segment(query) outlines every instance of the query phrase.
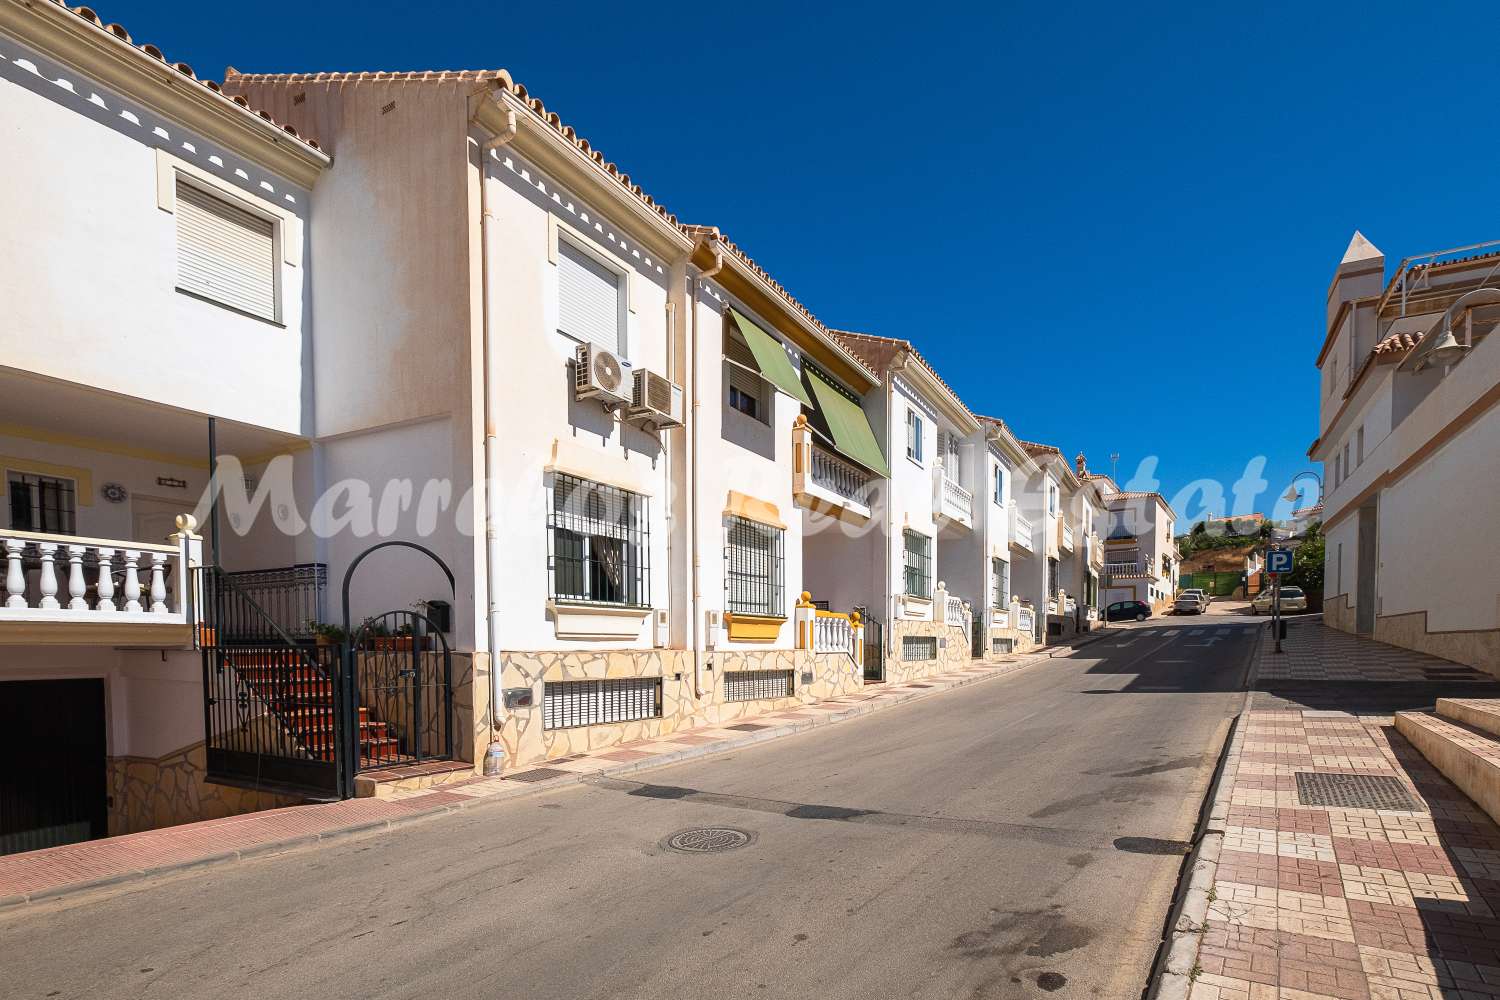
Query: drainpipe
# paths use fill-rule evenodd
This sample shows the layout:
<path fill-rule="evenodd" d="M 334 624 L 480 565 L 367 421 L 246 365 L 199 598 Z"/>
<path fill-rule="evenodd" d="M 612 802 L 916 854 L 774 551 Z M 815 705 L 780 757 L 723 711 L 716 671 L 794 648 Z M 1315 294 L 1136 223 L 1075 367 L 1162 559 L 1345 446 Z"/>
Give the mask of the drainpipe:
<path fill-rule="evenodd" d="M 498 655 L 499 644 L 495 588 L 496 570 L 499 555 L 494 520 L 495 501 L 492 489 L 496 459 L 497 437 L 493 413 L 491 377 L 490 237 L 491 219 L 487 198 L 489 153 L 515 140 L 518 130 L 516 112 L 501 103 L 497 83 L 473 96 L 481 102 L 476 108 L 471 101 L 471 123 L 490 130 L 492 137 L 480 145 L 481 283 L 482 332 L 482 386 L 484 433 L 483 446 L 484 478 L 485 573 L 487 606 L 486 619 L 487 644 L 490 657 L 492 734 L 498 739 L 502 702 L 502 678 Z M 480 125 L 478 110 L 486 102 L 493 103 L 501 116 L 499 129 Z"/>
<path fill-rule="evenodd" d="M 691 638 L 695 697 L 701 700 L 704 694 L 703 676 L 702 621 L 697 489 L 699 462 L 699 414 L 700 402 L 698 370 L 699 360 L 699 324 L 696 300 L 699 281 L 717 276 L 724 266 L 724 254 L 718 231 L 714 229 L 710 244 L 715 263 L 695 276 L 687 278 L 687 308 L 690 314 L 690 344 L 686 366 L 691 374 L 691 415 L 689 425 L 689 468 L 687 477 L 691 566 Z"/>

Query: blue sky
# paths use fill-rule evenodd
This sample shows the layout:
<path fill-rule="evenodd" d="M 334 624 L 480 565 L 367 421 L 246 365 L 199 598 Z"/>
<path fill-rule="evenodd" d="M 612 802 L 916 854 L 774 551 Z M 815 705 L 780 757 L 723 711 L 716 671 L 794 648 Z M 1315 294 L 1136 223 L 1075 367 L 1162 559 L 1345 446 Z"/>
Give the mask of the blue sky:
<path fill-rule="evenodd" d="M 1227 495 L 1254 456 L 1265 455 L 1265 491 L 1251 505 L 1268 512 L 1317 435 L 1317 369 L 1327 281 L 1356 226 L 1386 252 L 1389 270 L 1404 256 L 1497 237 L 1493 66 L 1496 8 L 1482 5 L 1035 5 L 909 6 L 784 4 L 661 6 L 428 3 L 418 19 L 408 3 L 314 4 L 265 0 L 249 7 L 138 1 L 99 12 L 215 79 L 227 63 L 246 71 L 506 68 L 684 221 L 719 225 L 828 324 L 912 339 L 974 410 L 1005 418 L 1021 435 L 1086 453 L 1096 470 L 1117 452 L 1122 480 L 1155 455 L 1154 475 L 1169 499 L 1200 478 L 1221 482 Z"/>

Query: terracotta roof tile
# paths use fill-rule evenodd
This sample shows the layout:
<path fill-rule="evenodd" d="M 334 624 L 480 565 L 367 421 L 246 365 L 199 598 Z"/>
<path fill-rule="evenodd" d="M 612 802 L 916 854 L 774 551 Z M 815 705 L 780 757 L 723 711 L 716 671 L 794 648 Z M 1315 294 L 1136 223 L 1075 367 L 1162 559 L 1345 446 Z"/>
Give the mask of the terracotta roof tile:
<path fill-rule="evenodd" d="M 830 330 L 833 336 L 874 369 L 882 374 L 887 371 L 896 354 L 902 351 L 909 352 L 953 398 L 963 410 L 976 420 L 980 419 L 916 348 L 911 342 L 906 340 L 844 330 Z"/>
<path fill-rule="evenodd" d="M 515 81 L 507 70 L 457 70 L 328 72 L 277 74 L 248 74 L 231 69 L 226 74 L 226 81 L 236 80 L 248 83 L 353 83 L 372 82 L 405 83 L 496 81 L 521 102 L 536 119 L 585 154 L 609 174 L 612 179 L 685 235 L 693 235 L 674 214 L 670 213 L 615 163 L 608 160 L 573 128 L 551 111 L 522 84 Z"/>
<path fill-rule="evenodd" d="M 1062 453 L 1060 449 L 1054 446 L 1018 439 L 1019 442 L 1026 451 L 1034 457 L 1053 456 L 1060 458 L 1062 457 Z"/>
<path fill-rule="evenodd" d="M 718 227 L 697 225 L 682 225 L 683 230 L 689 235 L 696 237 L 711 237 L 717 239 L 721 245 L 774 289 L 792 309 L 801 315 L 836 343 L 840 340 L 838 333 L 824 324 L 803 304 L 740 247 L 721 233 Z"/>
<path fill-rule="evenodd" d="M 1415 348 L 1424 337 L 1425 333 L 1397 333 L 1385 338 L 1375 345 L 1371 353 L 1375 355 L 1394 354 L 1403 354 Z"/>
<path fill-rule="evenodd" d="M 46 0 L 62 9 L 70 12 L 97 29 L 134 48 L 148 56 L 169 66 L 183 76 L 208 90 L 237 105 L 247 113 L 269 122 L 310 148 L 323 152 L 318 142 L 310 137 L 303 136 L 292 126 L 276 122 L 269 114 L 251 107 L 243 98 L 226 95 L 219 83 L 210 79 L 199 78 L 188 63 L 170 61 L 157 46 L 147 43 L 136 45 L 128 31 L 118 23 L 105 23 L 94 10 L 86 6 L 70 7 L 62 0 Z"/>

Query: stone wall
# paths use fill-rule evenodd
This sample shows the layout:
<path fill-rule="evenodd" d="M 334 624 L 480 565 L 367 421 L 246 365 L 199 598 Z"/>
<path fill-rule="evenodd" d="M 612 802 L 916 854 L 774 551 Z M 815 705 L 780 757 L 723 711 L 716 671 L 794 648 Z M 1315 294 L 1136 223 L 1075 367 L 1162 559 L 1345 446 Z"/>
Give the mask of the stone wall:
<path fill-rule="evenodd" d="M 891 637 L 885 665 L 885 680 L 891 682 L 906 682 L 930 675 L 967 667 L 972 662 L 970 638 L 964 627 L 935 622 L 909 619 L 896 619 L 890 627 Z M 907 636 L 931 636 L 937 639 L 937 658 L 923 660 L 902 660 L 903 638 Z"/>
<path fill-rule="evenodd" d="M 803 650 L 740 650 L 704 653 L 701 697 L 694 690 L 692 653 L 684 650 L 612 651 L 577 650 L 549 652 L 506 652 L 499 654 L 504 689 L 528 688 L 532 694 L 532 706 L 503 712 L 499 739 L 505 750 L 507 770 L 579 753 L 660 736 L 695 727 L 718 724 L 858 691 L 863 685 L 861 668 L 845 654 L 816 654 Z M 544 730 L 542 704 L 546 682 L 662 677 L 661 717 L 553 730 Z M 742 702 L 725 701 L 725 675 L 748 670 L 791 671 L 795 693 L 790 697 Z"/>
<path fill-rule="evenodd" d="M 1472 667 L 1490 674 L 1500 676 L 1500 629 L 1433 632 L 1427 630 L 1427 611 L 1376 617 L 1373 638 L 1379 641 L 1435 656 Z"/>
<path fill-rule="evenodd" d="M 1352 634 L 1355 630 L 1355 612 L 1348 594 L 1342 594 L 1324 600 L 1323 617 L 1324 623 L 1330 627 Z"/>
<path fill-rule="evenodd" d="M 298 798 L 205 782 L 206 770 L 204 744 L 199 742 L 155 759 L 129 756 L 108 758 L 109 832 L 113 836 L 295 804 L 303 800 Z"/>

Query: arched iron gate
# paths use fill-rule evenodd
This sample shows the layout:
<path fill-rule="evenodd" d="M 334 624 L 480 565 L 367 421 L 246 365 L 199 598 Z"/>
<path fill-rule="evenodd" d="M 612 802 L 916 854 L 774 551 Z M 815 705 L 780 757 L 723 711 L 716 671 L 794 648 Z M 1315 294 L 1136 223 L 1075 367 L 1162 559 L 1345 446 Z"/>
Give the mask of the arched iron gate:
<path fill-rule="evenodd" d="M 394 540 L 374 544 L 358 556 L 346 570 L 342 590 L 344 630 L 348 637 L 343 656 L 342 719 L 340 782 L 344 796 L 352 795 L 355 776 L 361 771 L 452 758 L 454 749 L 454 721 L 451 651 L 445 636 L 426 614 L 410 610 L 391 611 L 364 619 L 357 628 L 351 627 L 350 592 L 355 572 L 366 558 L 382 548 L 403 547 L 424 554 L 441 569 L 456 597 L 455 577 L 444 561 L 428 548 L 413 542 Z"/>

